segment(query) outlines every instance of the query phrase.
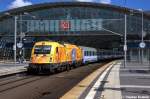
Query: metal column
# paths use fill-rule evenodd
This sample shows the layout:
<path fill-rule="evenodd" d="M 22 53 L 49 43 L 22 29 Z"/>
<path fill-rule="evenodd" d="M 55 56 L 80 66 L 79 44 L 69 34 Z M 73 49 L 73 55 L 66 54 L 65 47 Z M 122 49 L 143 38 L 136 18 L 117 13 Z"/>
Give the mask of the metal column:
<path fill-rule="evenodd" d="M 124 69 L 126 67 L 127 55 L 127 15 L 125 13 L 125 27 L 124 40 Z"/>
<path fill-rule="evenodd" d="M 17 40 L 16 42 L 17 37 L 16 39 L 17 33 L 17 18 L 19 17 L 15 16 L 14 15 L 15 23 L 14 36 L 14 47 L 13 45 L 14 53 L 14 62 L 16 67 L 16 44 Z"/>

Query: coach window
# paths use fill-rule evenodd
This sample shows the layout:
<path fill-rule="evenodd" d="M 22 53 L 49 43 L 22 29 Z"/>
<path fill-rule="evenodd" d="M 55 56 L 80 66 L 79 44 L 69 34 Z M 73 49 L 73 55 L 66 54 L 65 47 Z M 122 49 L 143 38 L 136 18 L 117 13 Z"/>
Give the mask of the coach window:
<path fill-rule="evenodd" d="M 94 57 L 96 54 L 96 52 L 94 52 Z"/>
<path fill-rule="evenodd" d="M 86 51 L 84 51 L 84 56 L 86 56 Z"/>
<path fill-rule="evenodd" d="M 86 50 L 86 56 L 88 56 L 88 52 Z"/>
<path fill-rule="evenodd" d="M 91 51 L 89 51 L 89 56 L 91 56 Z"/>
<path fill-rule="evenodd" d="M 87 56 L 89 56 L 89 52 L 87 50 L 86 53 L 87 51 Z"/>
<path fill-rule="evenodd" d="M 91 56 L 93 56 L 93 50 L 91 53 Z"/>

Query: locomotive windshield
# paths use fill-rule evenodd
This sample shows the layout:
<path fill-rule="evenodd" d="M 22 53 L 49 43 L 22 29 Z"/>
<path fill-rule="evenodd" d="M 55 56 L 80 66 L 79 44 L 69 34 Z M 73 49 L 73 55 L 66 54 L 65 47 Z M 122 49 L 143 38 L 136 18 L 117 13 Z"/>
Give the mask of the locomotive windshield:
<path fill-rule="evenodd" d="M 49 45 L 39 45 L 35 46 L 34 50 L 34 54 L 50 54 L 51 48 L 51 46 Z"/>

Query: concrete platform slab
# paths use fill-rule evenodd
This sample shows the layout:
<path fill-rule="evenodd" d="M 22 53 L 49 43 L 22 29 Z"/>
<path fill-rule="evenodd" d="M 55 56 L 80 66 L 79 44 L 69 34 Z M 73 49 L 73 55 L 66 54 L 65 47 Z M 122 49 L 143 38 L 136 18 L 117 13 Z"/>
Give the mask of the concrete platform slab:
<path fill-rule="evenodd" d="M 101 94 L 101 98 L 102 97 L 105 99 L 122 99 L 121 90 L 120 84 L 119 71 L 121 63 L 122 62 L 119 62 L 115 65 L 114 66 L 110 72 L 106 81 L 108 82 L 104 85 L 104 86 L 103 90 Z"/>
<path fill-rule="evenodd" d="M 61 99 L 93 99 L 97 93 L 98 92 L 94 90 L 97 89 L 98 89 L 98 88 L 101 83 L 100 84 L 100 80 L 101 82 L 106 75 L 108 70 L 109 71 L 111 67 L 112 69 L 113 64 L 117 63 L 115 62 L 117 61 L 114 61 L 110 63 L 105 65 L 105 66 L 102 67 L 104 68 L 100 68 L 91 74 L 83 80 L 68 92 L 63 96 L 62 95 Z"/>
<path fill-rule="evenodd" d="M 126 65 L 124 69 L 123 63 L 121 66 L 120 73 L 120 86 L 122 90 L 122 95 L 123 99 L 150 99 L 150 64 L 148 63 L 142 62 L 144 63 L 138 62 L 127 62 L 127 67 Z"/>
<path fill-rule="evenodd" d="M 25 68 L 29 65 L 24 63 L 25 64 L 16 64 L 16 65 L 12 63 L 0 63 L 0 76 L 3 76 L 17 73 L 24 72 L 28 69 Z"/>

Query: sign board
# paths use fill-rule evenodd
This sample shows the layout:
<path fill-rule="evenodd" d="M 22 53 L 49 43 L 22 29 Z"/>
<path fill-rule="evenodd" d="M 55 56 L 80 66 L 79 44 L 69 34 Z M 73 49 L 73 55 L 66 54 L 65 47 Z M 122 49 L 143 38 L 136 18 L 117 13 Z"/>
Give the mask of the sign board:
<path fill-rule="evenodd" d="M 24 38 L 25 37 L 25 33 L 22 32 L 20 35 L 21 38 Z"/>
<path fill-rule="evenodd" d="M 124 45 L 124 51 L 127 51 L 127 45 Z"/>
<path fill-rule="evenodd" d="M 143 34 L 143 38 L 144 37 L 147 35 L 145 31 L 144 30 L 142 36 Z"/>
<path fill-rule="evenodd" d="M 70 29 L 71 25 L 70 27 L 70 21 L 60 21 L 60 27 L 61 29 L 66 30 Z"/>
<path fill-rule="evenodd" d="M 13 50 L 15 51 L 16 50 L 16 46 L 14 44 L 13 46 Z"/>
<path fill-rule="evenodd" d="M 145 42 L 141 42 L 139 45 L 140 48 L 145 48 L 146 46 Z"/>
<path fill-rule="evenodd" d="M 23 46 L 23 43 L 17 43 L 17 47 L 20 48 L 24 47 Z"/>
<path fill-rule="evenodd" d="M 32 20 L 28 21 L 25 23 L 27 27 L 27 30 L 25 31 L 30 32 L 54 32 L 58 31 L 56 32 L 62 31 L 60 32 L 64 31 L 68 31 L 67 30 L 72 32 L 77 31 L 75 32 L 82 31 L 91 31 L 89 32 L 93 31 L 97 31 L 96 32 L 100 30 L 100 31 L 104 29 L 102 29 L 103 23 L 103 22 L 107 24 L 108 22 L 109 24 L 108 20 L 106 21 L 105 21 L 100 18 L 97 18 L 93 19 L 72 19 L 60 20 L 62 19 L 58 20 L 43 20 L 41 25 L 41 20 Z M 25 34 L 24 32 L 23 36 Z"/>

